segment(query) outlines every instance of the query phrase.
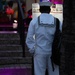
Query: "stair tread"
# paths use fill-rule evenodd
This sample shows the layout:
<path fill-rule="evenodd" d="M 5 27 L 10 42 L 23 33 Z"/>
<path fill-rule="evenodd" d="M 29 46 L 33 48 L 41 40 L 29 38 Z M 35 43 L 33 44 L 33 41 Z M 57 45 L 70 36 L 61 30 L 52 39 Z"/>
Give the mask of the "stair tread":
<path fill-rule="evenodd" d="M 8 69 L 17 68 L 15 69 L 19 68 L 23 68 L 21 69 L 26 68 L 32 68 L 32 64 L 13 64 L 9 65 L 11 64 L 3 65 L 1 63 L 0 68 L 1 69 Z"/>
<path fill-rule="evenodd" d="M 22 46 L 19 44 L 15 44 L 17 45 L 12 44 L 14 45 L 8 44 L 1 44 L 0 46 Z"/>
<path fill-rule="evenodd" d="M 0 65 L 3 64 L 1 65 L 6 64 L 6 65 L 9 64 L 31 64 L 32 62 L 32 57 L 24 57 L 26 58 L 18 57 L 11 57 L 13 58 L 9 57 L 8 58 L 6 57 L 1 57 L 0 60 Z"/>
<path fill-rule="evenodd" d="M 20 37 L 19 37 L 19 34 L 17 33 L 17 31 L 5 31 L 5 32 L 2 32 L 0 31 L 0 67 L 4 67 L 4 66 L 11 67 L 11 66 L 22 66 L 23 67 L 24 66 L 25 67 L 27 63 L 27 65 L 31 65 L 32 64 L 32 57 L 31 54 L 28 52 L 28 49 L 27 46 L 25 45 L 25 55 L 27 56 L 23 58 L 22 56 L 23 54 L 22 53 L 23 53 L 22 46 L 20 45 Z M 25 65 L 25 66 L 24 65 Z"/>
<path fill-rule="evenodd" d="M 9 52 L 0 51 L 0 57 L 10 57 L 8 56 L 13 57 L 22 57 L 23 55 L 23 51 L 22 50 L 20 51 L 7 51 Z M 25 52 L 25 54 L 27 57 L 31 57 L 31 54 L 29 52 Z"/>
<path fill-rule="evenodd" d="M 8 40 L 6 41 L 11 40 L 20 40 L 20 38 L 8 38 L 10 39 L 6 38 L 0 38 L 0 40 Z"/>
<path fill-rule="evenodd" d="M 33 57 L 1 57 L 0 59 L 29 59 L 30 58 L 31 59 Z"/>
<path fill-rule="evenodd" d="M 5 33 L 3 34 L 10 33 L 17 33 L 17 31 L 0 31 L 0 34 L 2 34 Z"/>

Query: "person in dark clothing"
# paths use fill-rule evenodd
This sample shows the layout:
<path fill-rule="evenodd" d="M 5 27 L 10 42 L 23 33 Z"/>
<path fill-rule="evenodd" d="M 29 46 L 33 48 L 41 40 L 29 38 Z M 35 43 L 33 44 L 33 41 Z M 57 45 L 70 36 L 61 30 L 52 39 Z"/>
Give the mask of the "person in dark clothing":
<path fill-rule="evenodd" d="M 27 33 L 29 25 L 29 24 L 32 19 L 32 9 L 31 9 L 26 13 L 28 14 L 26 18 L 25 19 L 26 27 L 25 25 L 26 31 Z"/>

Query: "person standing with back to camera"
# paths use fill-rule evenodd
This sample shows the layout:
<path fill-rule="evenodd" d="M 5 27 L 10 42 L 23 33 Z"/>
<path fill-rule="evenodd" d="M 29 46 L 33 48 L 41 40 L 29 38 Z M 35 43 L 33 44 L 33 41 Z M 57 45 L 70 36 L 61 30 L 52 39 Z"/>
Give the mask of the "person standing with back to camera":
<path fill-rule="evenodd" d="M 26 39 L 26 43 L 29 49 L 29 51 L 32 55 L 33 53 L 34 65 L 34 75 L 45 75 L 46 69 L 48 69 L 48 75 L 59 75 L 59 66 L 55 65 L 53 66 L 55 66 L 55 70 L 53 72 L 52 67 L 52 65 L 50 57 L 51 57 L 52 45 L 53 40 L 55 31 L 56 30 L 56 26 L 55 17 L 53 17 L 50 13 L 51 10 L 50 7 L 52 4 L 51 2 L 40 2 L 39 5 L 40 5 L 40 9 L 39 9 L 41 13 L 40 16 L 32 19 L 29 25 L 28 31 Z M 33 37 L 34 35 L 35 37 L 35 38 Z"/>

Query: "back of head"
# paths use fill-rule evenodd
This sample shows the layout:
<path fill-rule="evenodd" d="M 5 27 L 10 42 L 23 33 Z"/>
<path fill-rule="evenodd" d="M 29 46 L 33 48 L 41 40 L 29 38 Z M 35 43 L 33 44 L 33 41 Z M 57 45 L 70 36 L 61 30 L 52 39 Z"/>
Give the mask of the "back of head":
<path fill-rule="evenodd" d="M 39 9 L 41 13 L 50 13 L 51 8 L 50 10 L 50 8 L 52 4 L 51 2 L 47 1 L 42 1 L 44 2 L 40 2 L 39 5 L 40 5 L 40 9 Z"/>

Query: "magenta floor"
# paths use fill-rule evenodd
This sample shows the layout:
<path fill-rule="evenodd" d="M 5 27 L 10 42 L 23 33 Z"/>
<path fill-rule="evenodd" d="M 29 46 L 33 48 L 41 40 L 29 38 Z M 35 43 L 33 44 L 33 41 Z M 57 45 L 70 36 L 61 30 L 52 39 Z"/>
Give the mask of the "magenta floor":
<path fill-rule="evenodd" d="M 31 70 L 31 69 L 24 68 L 26 69 L 22 68 L 24 69 L 0 69 L 0 75 L 32 75 Z"/>

